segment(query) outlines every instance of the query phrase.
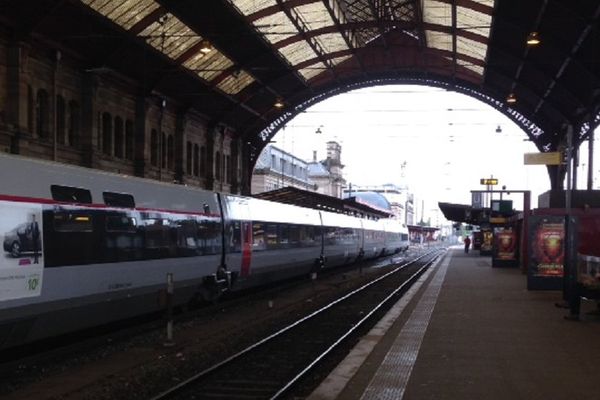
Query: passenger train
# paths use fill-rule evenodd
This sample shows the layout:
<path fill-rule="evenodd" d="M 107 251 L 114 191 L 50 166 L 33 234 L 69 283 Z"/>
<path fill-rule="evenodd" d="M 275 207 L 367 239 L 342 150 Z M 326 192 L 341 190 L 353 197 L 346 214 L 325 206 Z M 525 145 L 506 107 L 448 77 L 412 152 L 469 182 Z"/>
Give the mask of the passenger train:
<path fill-rule="evenodd" d="M 251 198 L 212 192 L 182 185 L 170 184 L 79 167 L 3 154 L 0 159 L 0 233 L 4 251 L 0 258 L 0 349 L 5 349 L 37 340 L 161 310 L 167 273 L 172 273 L 175 284 L 174 304 L 183 304 L 199 297 L 213 299 L 226 290 L 238 290 L 308 273 L 323 268 L 350 263 L 360 258 L 373 258 L 408 249 L 408 230 L 396 221 L 367 219 Z"/>

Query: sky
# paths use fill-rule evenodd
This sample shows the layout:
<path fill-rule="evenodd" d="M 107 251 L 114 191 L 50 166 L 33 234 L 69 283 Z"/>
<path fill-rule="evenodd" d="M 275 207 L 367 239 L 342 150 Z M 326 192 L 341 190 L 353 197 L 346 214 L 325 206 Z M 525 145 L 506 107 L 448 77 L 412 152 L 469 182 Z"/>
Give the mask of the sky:
<path fill-rule="evenodd" d="M 409 187 L 424 211 L 424 219 L 439 219 L 438 202 L 471 204 L 471 190 L 484 190 L 479 179 L 493 177 L 500 181 L 496 189 L 532 190 L 532 207 L 537 206 L 537 196 L 551 188 L 546 167 L 539 165 L 524 165 L 524 153 L 539 152 L 521 129 L 497 110 L 471 97 L 439 88 L 403 85 L 392 85 L 361 89 L 327 99 L 301 113 L 279 130 L 273 139 L 274 145 L 310 162 L 316 149 L 318 161 L 326 158 L 326 142 L 332 140 L 341 144 L 345 180 L 355 186 L 391 183 Z M 522 209 L 522 195 L 512 194 L 502 198 L 512 200 L 515 208 Z M 579 175 L 583 177 L 588 173 L 580 170 Z"/>

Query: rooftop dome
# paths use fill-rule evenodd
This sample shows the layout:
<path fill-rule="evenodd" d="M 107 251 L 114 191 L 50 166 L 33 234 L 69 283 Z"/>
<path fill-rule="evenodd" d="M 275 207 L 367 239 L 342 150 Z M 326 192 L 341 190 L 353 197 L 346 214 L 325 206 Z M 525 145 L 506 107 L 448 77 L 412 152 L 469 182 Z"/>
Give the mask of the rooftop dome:
<path fill-rule="evenodd" d="M 391 211 L 391 207 L 388 201 L 382 194 L 375 192 L 353 192 L 351 197 L 355 197 L 357 202 L 365 203 L 371 206 L 382 210 Z M 345 197 L 348 197 L 348 194 L 346 192 Z"/>

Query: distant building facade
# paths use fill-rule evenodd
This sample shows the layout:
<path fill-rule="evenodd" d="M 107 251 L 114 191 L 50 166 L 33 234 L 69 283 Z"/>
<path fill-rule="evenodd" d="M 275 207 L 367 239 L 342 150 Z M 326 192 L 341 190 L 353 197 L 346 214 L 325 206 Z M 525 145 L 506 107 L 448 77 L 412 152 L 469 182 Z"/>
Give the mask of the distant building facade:
<path fill-rule="evenodd" d="M 274 146 L 268 145 L 262 152 L 258 159 L 252 175 L 251 186 L 251 194 L 259 193 L 273 190 L 288 186 L 313 191 L 315 186 L 314 182 L 309 179 L 309 168 L 307 162 L 285 151 Z"/>
<path fill-rule="evenodd" d="M 309 179 L 315 183 L 317 192 L 334 197 L 342 198 L 343 192 L 343 188 L 346 183 L 342 171 L 344 166 L 341 162 L 341 145 L 333 140 L 326 143 L 327 149 L 327 158 L 322 161 L 317 161 L 316 152 L 313 153 L 313 161 L 308 163 Z"/>
<path fill-rule="evenodd" d="M 342 173 L 344 166 L 341 162 L 341 147 L 337 142 L 331 141 L 327 143 L 327 158 L 322 161 L 317 161 L 316 150 L 313 154 L 313 162 L 307 162 L 285 151 L 274 146 L 267 146 L 258 158 L 252 177 L 251 190 L 253 194 L 269 191 L 289 186 L 299 188 L 304 190 L 313 191 L 333 197 L 342 198 L 343 188 L 346 182 Z"/>

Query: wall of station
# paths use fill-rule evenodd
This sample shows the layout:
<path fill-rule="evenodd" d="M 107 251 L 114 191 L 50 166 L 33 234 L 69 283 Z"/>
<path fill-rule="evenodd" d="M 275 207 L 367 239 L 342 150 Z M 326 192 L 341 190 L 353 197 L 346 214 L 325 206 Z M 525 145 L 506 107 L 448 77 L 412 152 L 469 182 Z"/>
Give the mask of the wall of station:
<path fill-rule="evenodd" d="M 101 67 L 89 68 L 93 63 L 82 56 L 63 48 L 59 50 L 39 39 L 15 40 L 12 34 L 0 28 L 0 151 L 99 169 L 118 173 L 183 184 L 230 193 L 239 193 L 241 189 L 241 144 L 232 130 L 224 125 L 212 123 L 203 114 L 158 93 L 142 93 L 139 83 L 108 68 Z"/>

